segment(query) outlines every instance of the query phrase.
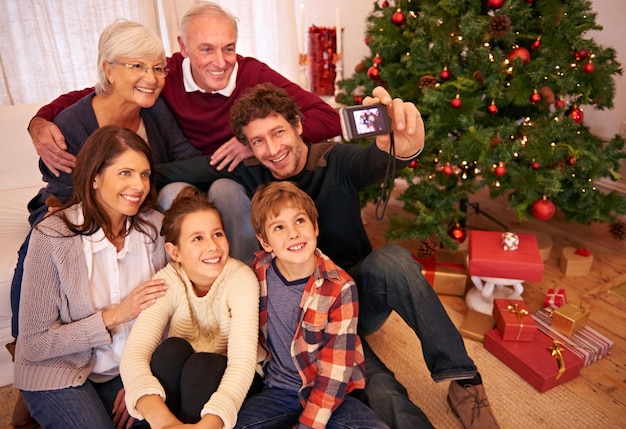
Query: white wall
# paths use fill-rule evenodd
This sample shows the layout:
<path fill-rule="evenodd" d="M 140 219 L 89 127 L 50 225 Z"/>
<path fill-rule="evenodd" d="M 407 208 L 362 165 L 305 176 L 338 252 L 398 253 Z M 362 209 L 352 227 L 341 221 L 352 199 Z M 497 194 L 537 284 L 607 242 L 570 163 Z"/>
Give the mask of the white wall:
<path fill-rule="evenodd" d="M 296 23 L 300 26 L 300 5 L 304 5 L 305 13 L 305 26 L 307 30 L 312 25 L 334 27 L 336 22 L 336 8 L 340 9 L 341 26 L 343 27 L 343 55 L 344 59 L 343 72 L 345 78 L 350 77 L 354 72 L 354 68 L 363 58 L 369 54 L 369 50 L 365 43 L 366 18 L 373 9 L 374 0 L 293 0 L 296 11 Z M 617 52 L 617 59 L 626 70 L 626 13 L 624 0 L 593 0 L 593 10 L 598 13 L 596 22 L 605 28 L 601 31 L 588 34 L 600 44 L 606 47 L 613 47 Z M 585 123 L 597 135 L 602 138 L 609 138 L 619 133 L 621 124 L 626 122 L 626 76 L 619 76 L 615 79 L 616 85 L 616 94 L 614 100 L 614 110 L 597 111 L 588 105 L 584 110 L 585 116 Z M 393 5 L 394 1 L 389 2 Z"/>

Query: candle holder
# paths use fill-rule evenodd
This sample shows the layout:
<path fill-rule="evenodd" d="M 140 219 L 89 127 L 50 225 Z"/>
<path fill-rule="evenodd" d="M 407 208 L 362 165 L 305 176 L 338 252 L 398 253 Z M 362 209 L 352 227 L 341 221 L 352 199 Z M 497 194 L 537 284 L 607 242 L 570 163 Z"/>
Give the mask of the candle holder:
<path fill-rule="evenodd" d="M 307 73 L 309 65 L 309 61 L 307 53 L 299 53 L 299 66 L 300 68 L 299 83 L 302 88 L 309 91 L 309 85 Z"/>

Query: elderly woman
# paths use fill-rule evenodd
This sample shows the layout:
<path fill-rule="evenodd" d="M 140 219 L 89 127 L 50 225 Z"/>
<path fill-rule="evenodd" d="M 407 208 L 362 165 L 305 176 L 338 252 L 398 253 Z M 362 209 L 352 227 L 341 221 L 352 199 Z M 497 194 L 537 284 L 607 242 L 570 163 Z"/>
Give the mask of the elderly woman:
<path fill-rule="evenodd" d="M 187 141 L 166 105 L 159 97 L 164 85 L 168 70 L 163 46 L 159 37 L 143 25 L 132 21 L 118 20 L 106 27 L 101 34 L 98 47 L 98 72 L 99 80 L 93 92 L 59 114 L 55 121 L 65 137 L 69 153 L 76 155 L 88 136 L 101 126 L 115 125 L 133 130 L 147 142 L 157 163 L 166 162 L 196 156 L 201 153 Z M 30 220 L 32 226 L 47 214 L 50 206 L 66 203 L 73 190 L 71 174 L 62 173 L 57 177 L 41 161 L 40 167 L 46 186 L 29 202 Z M 12 334 L 17 339 L 19 299 L 23 272 L 23 263 L 28 245 L 29 235 L 18 253 L 18 261 L 11 287 L 12 321 Z M 14 417 L 14 421 L 23 420 L 25 428 L 30 422 L 27 416 Z M 18 411 L 22 398 L 18 398 L 15 414 L 24 414 L 26 410 Z"/>
<path fill-rule="evenodd" d="M 19 317 L 20 334 L 16 344 L 14 384 L 20 391 L 33 416 L 42 427 L 64 429 L 125 427 L 129 423 L 119 369 L 121 354 L 133 321 L 141 311 L 165 293 L 167 287 L 162 280 L 151 280 L 154 274 L 165 265 L 166 259 L 163 239 L 158 234 L 163 216 L 153 209 L 156 195 L 153 185 L 154 163 L 150 149 L 138 135 L 127 129 L 115 126 L 107 126 L 99 129 L 88 138 L 78 155 L 74 176 L 74 190 L 68 202 L 59 210 L 46 217 L 33 228 L 26 258 Z"/>

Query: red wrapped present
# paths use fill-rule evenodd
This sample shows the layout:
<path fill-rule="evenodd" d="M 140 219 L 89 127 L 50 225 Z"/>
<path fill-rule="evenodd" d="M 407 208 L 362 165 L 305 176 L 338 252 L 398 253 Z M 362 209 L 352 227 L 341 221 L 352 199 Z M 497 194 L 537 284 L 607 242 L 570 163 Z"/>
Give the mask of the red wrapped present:
<path fill-rule="evenodd" d="M 434 289 L 437 294 L 460 296 L 464 296 L 469 285 L 466 267 L 464 263 L 465 257 L 465 253 L 440 252 L 436 253 L 433 257 L 426 259 L 422 259 L 414 258 L 422 265 L 422 272 L 424 276 Z"/>
<path fill-rule="evenodd" d="M 588 326 L 583 327 L 581 330 L 569 337 L 566 336 L 551 328 L 552 321 L 549 314 L 543 310 L 532 314 L 536 322 L 539 330 L 549 336 L 554 340 L 558 341 L 566 348 L 578 356 L 583 360 L 583 367 L 587 366 L 609 355 L 614 342 Z"/>
<path fill-rule="evenodd" d="M 505 250 L 502 243 L 503 232 L 471 230 L 469 240 L 469 272 L 470 276 L 516 279 L 530 281 L 541 281 L 544 269 L 535 234 L 518 234 L 519 242 L 517 249 L 511 250 Z"/>
<path fill-rule="evenodd" d="M 537 325 L 530 313 L 526 304 L 522 299 L 510 299 L 494 298 L 493 317 L 495 319 L 497 328 L 503 340 L 527 342 L 532 341 L 537 331 Z"/>
<path fill-rule="evenodd" d="M 566 293 L 565 289 L 561 289 L 549 288 L 546 295 L 544 299 L 544 308 L 549 308 L 554 309 L 558 308 L 562 306 L 566 303 Z"/>
<path fill-rule="evenodd" d="M 501 338 L 498 330 L 494 329 L 486 332 L 484 336 L 484 347 L 540 392 L 544 392 L 556 386 L 564 383 L 577 377 L 583 364 L 583 360 L 542 332 L 537 332 L 534 341 L 527 343 L 506 341 Z"/>

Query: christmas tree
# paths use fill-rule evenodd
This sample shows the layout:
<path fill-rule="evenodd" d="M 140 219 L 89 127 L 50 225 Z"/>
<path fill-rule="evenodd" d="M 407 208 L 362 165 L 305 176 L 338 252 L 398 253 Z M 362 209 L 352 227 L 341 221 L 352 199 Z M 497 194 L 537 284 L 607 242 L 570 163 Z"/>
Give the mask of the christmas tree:
<path fill-rule="evenodd" d="M 623 157 L 624 140 L 616 135 L 609 143 L 594 136 L 585 125 L 583 108 L 611 109 L 614 95 L 613 76 L 622 72 L 613 49 L 600 46 L 585 34 L 590 30 L 601 30 L 588 0 L 397 0 L 394 5 L 386 1 L 374 3 L 374 9 L 367 19 L 366 42 L 372 53 L 355 68 L 353 76 L 340 82 L 339 102 L 349 105 L 356 104 L 377 85 L 384 85 L 392 96 L 414 102 L 423 115 L 426 131 L 426 144 L 417 164 L 398 173 L 408 182 L 408 188 L 399 197 L 410 217 L 393 223 L 389 234 L 394 238 L 437 239 L 453 249 L 456 245 L 455 236 L 467 215 L 466 204 L 473 194 L 486 187 L 493 198 L 506 195 L 509 207 L 523 220 L 533 217 L 545 221 L 559 209 L 567 220 L 580 223 L 603 222 L 618 224 L 617 216 L 626 212 L 626 198 L 615 192 L 608 193 L 597 190 L 593 183 L 600 178 L 618 179 L 619 161 Z"/>

